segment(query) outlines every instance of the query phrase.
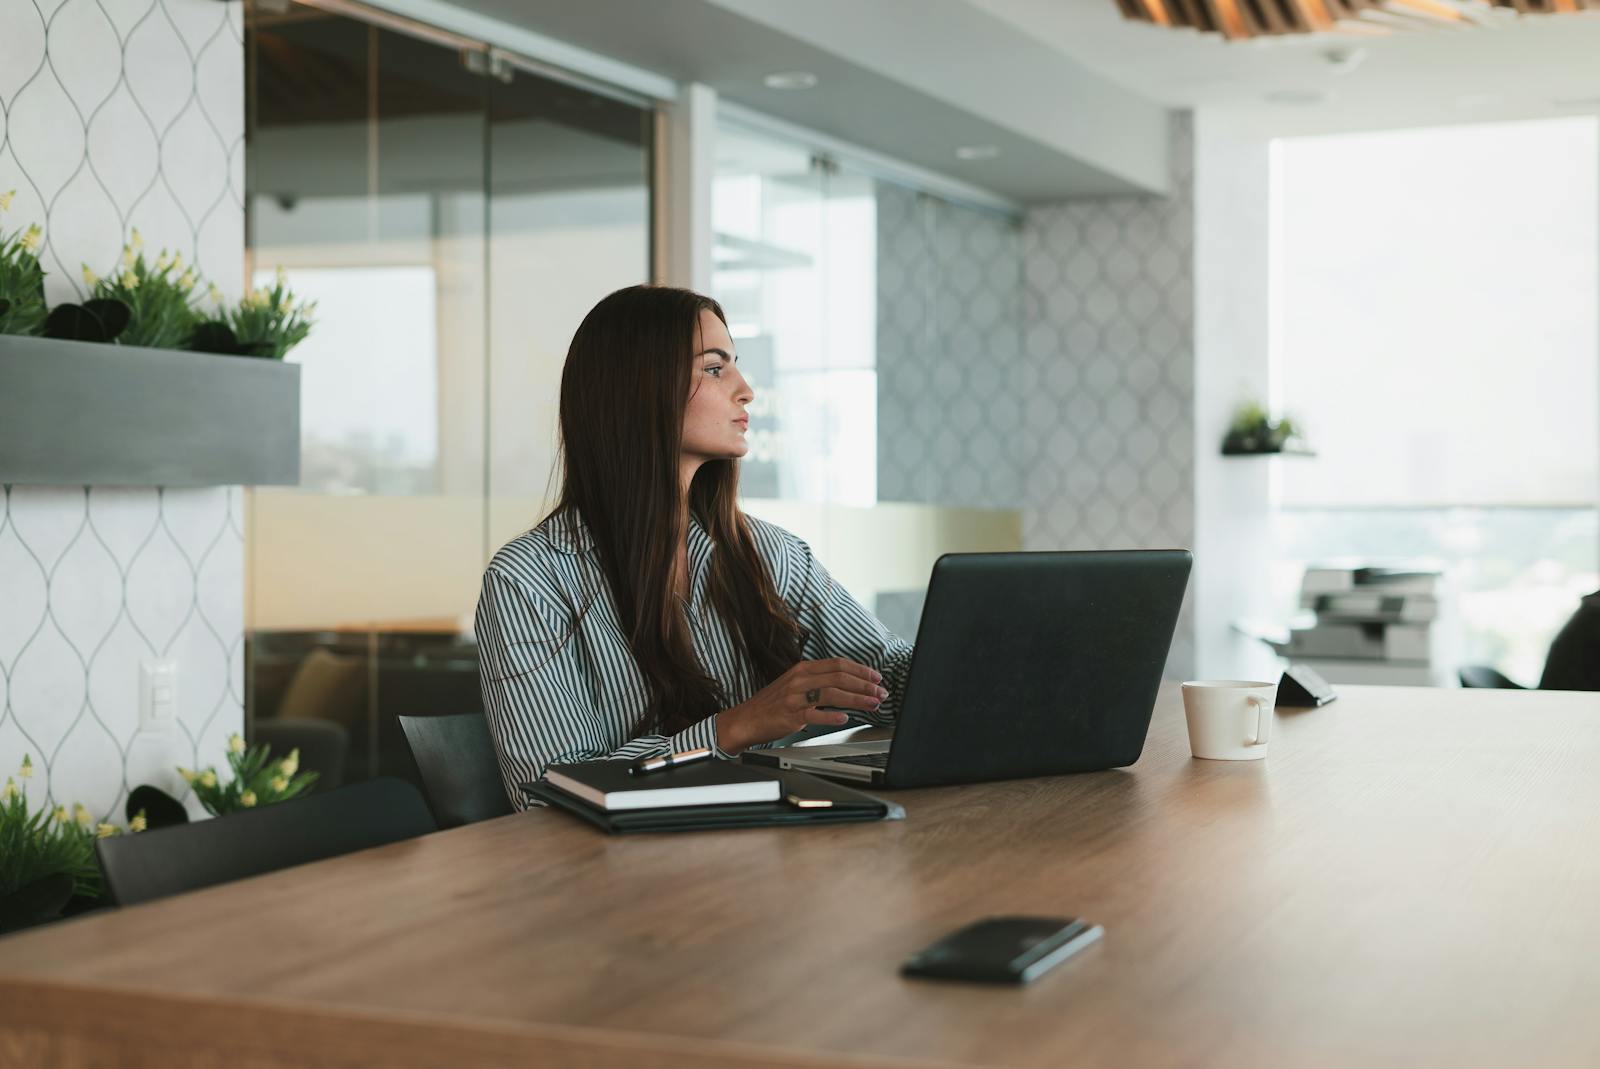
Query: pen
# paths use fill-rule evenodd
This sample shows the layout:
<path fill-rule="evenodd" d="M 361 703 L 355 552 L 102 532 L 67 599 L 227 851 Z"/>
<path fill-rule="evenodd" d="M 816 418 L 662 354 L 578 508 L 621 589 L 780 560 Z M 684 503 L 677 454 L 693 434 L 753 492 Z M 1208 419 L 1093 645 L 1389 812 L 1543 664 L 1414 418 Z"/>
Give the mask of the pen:
<path fill-rule="evenodd" d="M 699 748 L 670 754 L 652 756 L 638 759 L 629 766 L 629 773 L 633 775 L 641 775 L 706 759 L 713 757 L 713 750 L 709 748 Z"/>

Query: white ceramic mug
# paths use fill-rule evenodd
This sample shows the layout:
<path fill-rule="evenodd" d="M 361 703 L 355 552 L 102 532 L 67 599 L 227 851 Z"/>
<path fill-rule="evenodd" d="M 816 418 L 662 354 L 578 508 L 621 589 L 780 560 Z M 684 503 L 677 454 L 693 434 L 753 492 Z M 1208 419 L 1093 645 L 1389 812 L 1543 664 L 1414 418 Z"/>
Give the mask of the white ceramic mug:
<path fill-rule="evenodd" d="M 1189 681 L 1181 684 L 1192 754 L 1197 758 L 1216 760 L 1256 760 L 1266 757 L 1278 684 L 1256 681 L 1223 680 L 1219 681 Z"/>

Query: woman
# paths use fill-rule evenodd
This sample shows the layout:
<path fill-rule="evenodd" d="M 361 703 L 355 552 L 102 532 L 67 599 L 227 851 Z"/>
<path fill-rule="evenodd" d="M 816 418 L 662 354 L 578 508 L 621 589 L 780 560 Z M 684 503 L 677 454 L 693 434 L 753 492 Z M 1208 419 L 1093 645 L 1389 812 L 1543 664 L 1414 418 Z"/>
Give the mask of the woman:
<path fill-rule="evenodd" d="M 748 405 L 755 393 L 740 373 L 723 312 L 715 301 L 682 289 L 637 285 L 611 294 L 590 311 L 573 338 L 561 377 L 560 418 L 564 479 L 558 505 L 537 527 L 501 548 L 486 570 L 476 621 L 485 704 L 507 792 L 516 808 L 527 807 L 518 784 L 535 780 L 554 762 L 641 756 L 711 746 L 723 757 L 785 738 L 810 724 L 843 725 L 848 711 L 875 724 L 892 721 L 912 652 L 833 581 L 805 543 L 785 530 L 745 515 L 737 506 L 738 459 L 747 453 Z"/>

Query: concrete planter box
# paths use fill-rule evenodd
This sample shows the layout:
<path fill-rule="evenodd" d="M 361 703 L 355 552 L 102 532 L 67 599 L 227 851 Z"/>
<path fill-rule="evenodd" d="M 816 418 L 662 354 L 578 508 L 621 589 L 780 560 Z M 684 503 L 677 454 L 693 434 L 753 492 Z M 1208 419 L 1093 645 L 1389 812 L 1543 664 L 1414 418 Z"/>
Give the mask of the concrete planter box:
<path fill-rule="evenodd" d="M 280 361 L 0 334 L 0 483 L 115 486 L 295 485 L 300 481 L 300 367 Z"/>

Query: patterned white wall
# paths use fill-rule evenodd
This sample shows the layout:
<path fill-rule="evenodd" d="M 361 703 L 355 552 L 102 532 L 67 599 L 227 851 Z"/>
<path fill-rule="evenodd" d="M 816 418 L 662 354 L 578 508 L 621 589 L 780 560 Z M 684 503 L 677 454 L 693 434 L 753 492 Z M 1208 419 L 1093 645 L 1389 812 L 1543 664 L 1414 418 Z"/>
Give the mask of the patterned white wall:
<path fill-rule="evenodd" d="M 1194 448 L 1193 155 L 1191 119 L 1179 114 L 1170 128 L 1171 197 L 1104 197 L 1031 210 L 1019 230 L 1005 219 L 885 185 L 879 189 L 879 498 L 1023 511 L 1026 549 L 1187 548 L 1194 546 Z M 886 623 L 910 635 L 920 610 L 920 592 L 881 594 L 876 607 Z M 1187 604 L 1168 665 L 1169 676 L 1191 675 L 1194 657 L 1193 627 Z"/>
<path fill-rule="evenodd" d="M 1045 445 L 1040 458 L 1027 469 L 1024 541 L 1026 548 L 1193 547 L 1195 532 L 1194 473 L 1194 287 L 1193 140 L 1191 115 L 1174 114 L 1170 134 L 1171 195 L 1167 197 L 1115 197 L 1062 204 L 1030 212 L 1023 234 L 1025 360 L 1038 371 L 1024 408 L 1023 435 Z M 1189 676 L 1195 663 L 1190 591 L 1168 666 L 1169 676 Z"/>
<path fill-rule="evenodd" d="M 53 302 L 83 297 L 82 263 L 103 274 L 112 267 L 131 228 L 138 228 L 151 247 L 178 250 L 224 291 L 236 292 L 242 271 L 244 162 L 242 3 L 211 0 L 0 0 L 0 191 L 17 190 L 8 222 L 37 221 L 46 227 L 40 259 L 47 273 L 47 296 Z"/>
<path fill-rule="evenodd" d="M 171 765 L 221 762 L 224 738 L 242 725 L 243 523 L 238 489 L 170 490 L 10 486 L 0 515 L 0 776 L 31 754 L 39 773 L 31 791 L 47 791 L 55 801 L 81 801 L 99 817 L 119 816 L 126 787 L 160 780 L 179 787 Z M 16 199 L 0 226 L 43 225 L 47 297 L 53 302 L 83 298 L 82 263 L 103 274 L 114 265 L 132 228 L 138 227 L 149 248 L 178 250 L 228 295 L 240 294 L 243 262 L 243 90 L 242 4 L 210 0 L 0 0 L 0 192 L 16 189 Z M 174 731 L 137 732 L 138 662 L 158 654 L 178 659 L 179 723 Z"/>
<path fill-rule="evenodd" d="M 1019 364 L 1022 328 L 1021 247 L 1018 223 L 998 214 L 961 207 L 893 185 L 878 183 L 878 499 L 983 508 L 1018 508 L 1024 501 L 1023 471 L 1040 453 L 1040 441 L 1018 432 L 1029 371 Z"/>
<path fill-rule="evenodd" d="M 127 789 L 149 782 L 182 793 L 172 765 L 221 764 L 227 735 L 242 725 L 243 507 L 239 489 L 12 487 L 6 489 L 0 515 L 0 664 L 0 774 L 6 774 L 30 753 L 42 785 L 57 802 L 81 802 L 101 817 L 120 812 Z M 157 732 L 138 731 L 139 662 L 156 657 L 173 658 L 179 669 L 176 728 Z"/>

